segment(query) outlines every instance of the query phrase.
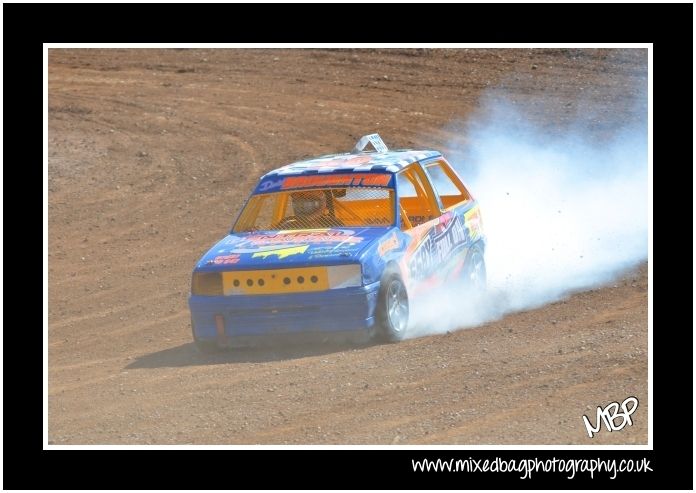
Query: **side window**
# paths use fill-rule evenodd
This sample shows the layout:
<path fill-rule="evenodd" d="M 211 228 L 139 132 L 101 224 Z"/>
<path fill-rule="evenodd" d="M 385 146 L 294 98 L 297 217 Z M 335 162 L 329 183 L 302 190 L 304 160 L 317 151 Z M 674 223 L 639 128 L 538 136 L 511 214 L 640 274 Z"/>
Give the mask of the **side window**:
<path fill-rule="evenodd" d="M 439 211 L 436 204 L 430 187 L 418 164 L 416 164 L 397 174 L 397 186 L 399 197 L 399 208 L 404 230 L 424 223 L 433 219 L 439 215 Z"/>
<path fill-rule="evenodd" d="M 449 165 L 441 161 L 437 161 L 425 166 L 426 171 L 445 208 L 448 208 L 463 202 L 471 200 L 471 196 L 465 187 Z"/>
<path fill-rule="evenodd" d="M 399 195 L 401 198 L 408 197 L 417 197 L 416 190 L 411 180 L 407 177 L 405 173 L 401 173 L 397 175 L 397 186 Z"/>

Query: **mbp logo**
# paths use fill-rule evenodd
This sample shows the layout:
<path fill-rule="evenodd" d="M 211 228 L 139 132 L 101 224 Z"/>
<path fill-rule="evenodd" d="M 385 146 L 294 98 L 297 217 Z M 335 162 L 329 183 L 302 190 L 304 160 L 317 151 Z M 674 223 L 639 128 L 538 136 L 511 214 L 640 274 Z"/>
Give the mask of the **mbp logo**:
<path fill-rule="evenodd" d="M 603 409 L 599 406 L 597 407 L 596 418 L 596 427 L 592 426 L 587 416 L 583 415 L 582 418 L 589 436 L 591 438 L 600 431 L 602 422 L 604 422 L 606 428 L 610 431 L 620 431 L 627 425 L 632 425 L 631 415 L 635 412 L 639 403 L 637 398 L 632 396 L 627 398 L 620 404 L 617 402 L 612 402 Z M 616 424 L 617 419 L 621 419 L 620 424 Z"/>

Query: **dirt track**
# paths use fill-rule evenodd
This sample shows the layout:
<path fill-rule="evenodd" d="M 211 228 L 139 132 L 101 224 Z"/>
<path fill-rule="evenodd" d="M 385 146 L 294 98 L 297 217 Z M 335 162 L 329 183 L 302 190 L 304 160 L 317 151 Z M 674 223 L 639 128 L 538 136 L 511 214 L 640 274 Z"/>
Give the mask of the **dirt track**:
<path fill-rule="evenodd" d="M 209 356 L 199 355 L 191 343 L 187 297 L 191 270 L 201 254 L 225 233 L 258 176 L 264 171 L 307 156 L 350 149 L 359 135 L 378 130 L 389 146 L 447 148 L 448 124 L 477 110 L 484 92 L 499 87 L 525 107 L 529 119 L 552 130 L 573 122 L 581 104 L 594 116 L 593 127 L 600 138 L 630 105 L 630 89 L 647 65 L 645 51 L 573 50 L 282 51 L 278 50 L 49 50 L 49 442 L 57 444 L 285 444 L 504 444 L 647 443 L 647 265 L 606 287 L 474 329 L 365 348 L 311 347 L 245 351 Z M 580 415 L 633 394 L 641 402 L 632 427 L 588 439 Z"/>

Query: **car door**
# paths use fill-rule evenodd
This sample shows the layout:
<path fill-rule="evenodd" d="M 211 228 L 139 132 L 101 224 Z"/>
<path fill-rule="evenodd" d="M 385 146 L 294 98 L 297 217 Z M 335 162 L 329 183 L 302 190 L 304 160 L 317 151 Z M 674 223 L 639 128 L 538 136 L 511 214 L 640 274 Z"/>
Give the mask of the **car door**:
<path fill-rule="evenodd" d="M 401 230 L 408 238 L 408 244 L 401 263 L 401 270 L 408 288 L 412 291 L 418 285 L 428 281 L 436 274 L 440 262 L 433 247 L 433 240 L 441 219 L 441 205 L 424 170 L 419 163 L 414 163 L 397 174 L 397 191 Z"/>
<path fill-rule="evenodd" d="M 433 240 L 434 248 L 438 251 L 435 255 L 439 268 L 450 275 L 455 275 L 463 266 L 466 254 L 473 244 L 482 239 L 482 231 L 479 208 L 476 202 L 456 172 L 442 156 L 421 163 L 426 176 L 432 187 L 441 213 L 438 223 L 435 227 Z"/>

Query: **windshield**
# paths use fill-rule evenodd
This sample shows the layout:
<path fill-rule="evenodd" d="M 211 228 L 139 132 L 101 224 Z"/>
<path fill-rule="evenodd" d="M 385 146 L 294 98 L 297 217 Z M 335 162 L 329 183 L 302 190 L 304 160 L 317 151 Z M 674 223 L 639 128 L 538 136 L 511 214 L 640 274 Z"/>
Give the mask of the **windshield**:
<path fill-rule="evenodd" d="M 320 189 L 288 191 L 253 195 L 247 203 L 233 229 L 235 233 L 263 230 L 293 230 L 344 227 L 354 227 L 389 226 L 395 222 L 394 191 L 390 188 L 364 187 L 333 187 Z"/>

